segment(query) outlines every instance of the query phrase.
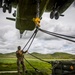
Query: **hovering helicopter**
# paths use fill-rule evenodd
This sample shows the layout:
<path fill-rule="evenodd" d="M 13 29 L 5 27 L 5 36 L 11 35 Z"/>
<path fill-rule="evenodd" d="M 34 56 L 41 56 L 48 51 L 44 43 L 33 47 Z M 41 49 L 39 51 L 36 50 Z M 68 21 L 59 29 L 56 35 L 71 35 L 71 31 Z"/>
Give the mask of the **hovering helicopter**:
<path fill-rule="evenodd" d="M 7 9 L 10 14 L 12 11 L 12 7 L 17 8 L 17 9 L 18 10 L 14 11 L 13 16 L 17 18 L 13 19 L 15 18 L 11 18 L 7 17 L 7 19 L 11 20 L 16 21 L 16 27 L 20 32 L 20 36 L 22 37 L 23 32 L 26 30 L 31 30 L 29 31 L 33 30 L 35 30 L 33 29 L 37 26 L 35 25 L 41 25 L 39 24 L 41 19 L 42 14 L 46 11 L 46 12 L 50 12 L 50 17 L 51 19 L 55 18 L 56 20 L 59 19 L 60 16 L 65 16 L 61 14 L 75 1 L 73 0 L 0 0 L 0 8 L 4 8 L 3 9 L 4 14 L 5 13 Z"/>

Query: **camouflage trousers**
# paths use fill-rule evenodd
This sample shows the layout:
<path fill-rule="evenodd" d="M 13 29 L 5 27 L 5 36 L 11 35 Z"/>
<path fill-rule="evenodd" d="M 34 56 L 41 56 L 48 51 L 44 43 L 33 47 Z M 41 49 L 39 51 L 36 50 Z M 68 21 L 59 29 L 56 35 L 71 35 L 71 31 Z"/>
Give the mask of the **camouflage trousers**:
<path fill-rule="evenodd" d="M 17 58 L 17 68 L 19 75 L 20 73 L 20 65 L 22 65 L 22 70 L 24 74 L 26 70 L 26 68 L 23 60 L 18 60 Z"/>

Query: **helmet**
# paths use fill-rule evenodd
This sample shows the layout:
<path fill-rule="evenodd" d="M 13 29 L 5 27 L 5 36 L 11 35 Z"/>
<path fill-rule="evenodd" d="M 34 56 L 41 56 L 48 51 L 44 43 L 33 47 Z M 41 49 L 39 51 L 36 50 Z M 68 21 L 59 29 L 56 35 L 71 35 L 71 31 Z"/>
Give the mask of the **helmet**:
<path fill-rule="evenodd" d="M 21 48 L 21 46 L 18 46 L 18 50 L 22 49 Z"/>

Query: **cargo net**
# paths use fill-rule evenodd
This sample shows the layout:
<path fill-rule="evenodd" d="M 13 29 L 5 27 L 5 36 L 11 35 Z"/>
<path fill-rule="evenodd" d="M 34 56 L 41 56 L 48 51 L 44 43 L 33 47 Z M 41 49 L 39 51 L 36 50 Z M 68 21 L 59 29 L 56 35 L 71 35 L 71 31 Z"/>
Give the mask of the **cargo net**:
<path fill-rule="evenodd" d="M 52 75 L 75 75 L 75 61 L 57 61 L 52 63 L 53 68 L 52 71 Z"/>

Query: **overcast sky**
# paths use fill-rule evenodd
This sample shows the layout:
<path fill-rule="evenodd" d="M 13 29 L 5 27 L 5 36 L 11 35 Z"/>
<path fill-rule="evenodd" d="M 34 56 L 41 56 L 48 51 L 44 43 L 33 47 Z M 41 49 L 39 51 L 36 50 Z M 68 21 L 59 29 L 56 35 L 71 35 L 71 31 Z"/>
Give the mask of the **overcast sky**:
<path fill-rule="evenodd" d="M 23 37 L 21 40 L 19 37 L 19 32 L 15 27 L 15 22 L 7 20 L 6 21 L 6 17 L 10 17 L 11 16 L 12 18 L 11 14 L 5 13 L 7 14 L 2 13 L 2 11 L 0 8 L 0 53 L 6 53 L 15 52 L 17 50 L 17 46 L 19 45 L 23 46 L 21 47 L 23 48 L 27 41 L 30 37 L 33 32 L 29 32 L 29 30 L 25 36 L 25 32 L 23 35 Z M 29 50 L 29 52 L 33 52 L 44 53 L 44 54 L 49 53 L 60 52 L 64 52 L 72 54 L 75 54 L 75 43 L 70 42 L 62 39 L 59 39 L 55 37 L 48 35 L 39 31 L 32 45 Z M 42 28 L 49 31 L 60 33 L 62 34 L 75 36 L 75 6 L 74 8 L 72 4 L 71 7 L 66 10 L 63 14 L 65 15 L 64 17 L 60 17 L 60 19 L 58 20 L 53 20 L 55 19 L 51 20 L 49 17 L 49 13 L 44 13 L 42 17 L 41 24 L 41 28 Z"/>

